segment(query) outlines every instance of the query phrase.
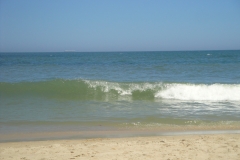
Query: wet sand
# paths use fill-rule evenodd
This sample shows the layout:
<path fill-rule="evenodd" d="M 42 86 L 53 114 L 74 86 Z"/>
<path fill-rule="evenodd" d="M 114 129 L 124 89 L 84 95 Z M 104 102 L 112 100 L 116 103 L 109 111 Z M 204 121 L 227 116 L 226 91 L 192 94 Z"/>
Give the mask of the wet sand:
<path fill-rule="evenodd" d="M 19 159 L 23 160 L 32 159 L 42 160 L 47 159 L 55 159 L 59 160 L 74 159 L 99 159 L 103 160 L 122 159 L 161 159 L 170 160 L 174 159 L 211 160 L 215 159 L 218 160 L 224 160 L 228 159 L 235 160 L 240 160 L 240 134 L 207 134 L 203 135 L 185 135 L 140 137 L 116 138 L 98 138 L 88 139 L 66 140 L 35 141 L 21 142 L 8 142 L 0 143 L 0 159 L 4 160 L 13 159 Z"/>

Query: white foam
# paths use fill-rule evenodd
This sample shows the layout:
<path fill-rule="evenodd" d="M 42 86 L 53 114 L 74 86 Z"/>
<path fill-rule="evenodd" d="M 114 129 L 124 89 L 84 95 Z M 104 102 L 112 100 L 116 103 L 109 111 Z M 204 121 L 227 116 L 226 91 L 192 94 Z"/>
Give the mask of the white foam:
<path fill-rule="evenodd" d="M 98 86 L 104 92 L 109 92 L 111 90 L 115 90 L 121 95 L 132 95 L 132 92 L 135 91 L 142 91 L 151 90 L 155 90 L 160 87 L 162 87 L 162 83 L 150 84 L 152 83 L 129 83 L 127 84 L 114 82 L 98 81 L 93 81 L 85 80 L 85 84 L 86 82 L 89 86 L 90 87 L 96 89 Z"/>
<path fill-rule="evenodd" d="M 230 100 L 236 101 L 240 101 L 240 84 L 214 84 L 210 85 L 202 84 L 168 84 L 164 90 L 162 90 L 158 91 L 155 95 L 155 97 L 159 98 L 168 99 L 189 100 L 198 100 L 217 101 L 226 101 Z"/>
<path fill-rule="evenodd" d="M 109 92 L 111 90 L 115 90 L 119 93 L 117 94 L 124 95 L 131 95 L 131 91 L 126 89 L 124 89 L 121 87 L 120 87 L 119 83 L 110 82 L 102 81 L 91 81 L 85 80 L 85 84 L 86 83 L 92 88 L 97 89 L 95 88 L 100 87 L 103 92 Z"/>

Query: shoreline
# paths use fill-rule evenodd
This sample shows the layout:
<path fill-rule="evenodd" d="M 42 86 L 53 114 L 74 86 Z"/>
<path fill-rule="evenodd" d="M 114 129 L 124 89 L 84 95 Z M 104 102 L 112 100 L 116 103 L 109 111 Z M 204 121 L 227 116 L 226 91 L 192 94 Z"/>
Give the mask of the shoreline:
<path fill-rule="evenodd" d="M 173 136 L 196 135 L 208 135 L 235 134 L 240 134 L 240 129 L 222 129 L 224 128 L 218 129 L 220 128 L 214 129 L 192 129 L 182 130 L 176 129 L 170 130 L 150 129 L 115 129 L 117 128 L 110 130 L 96 130 L 74 131 L 56 131 L 28 132 L 6 133 L 4 134 L 0 133 L 0 143 L 17 142 L 39 141 L 60 140 L 78 140 L 85 139 L 108 138 L 117 138 L 146 137 L 169 136 Z"/>
<path fill-rule="evenodd" d="M 187 135 L 170 135 L 138 137 L 104 138 L 82 139 L 55 140 L 37 141 L 13 142 L 0 143 L 0 159 L 8 160 L 9 159 L 82 159 L 193 159 L 197 160 L 217 159 L 226 159 L 237 160 L 240 156 L 240 133 L 230 134 L 231 133 L 214 134 L 216 133 L 211 134 L 201 134 L 195 135 L 191 134 Z"/>

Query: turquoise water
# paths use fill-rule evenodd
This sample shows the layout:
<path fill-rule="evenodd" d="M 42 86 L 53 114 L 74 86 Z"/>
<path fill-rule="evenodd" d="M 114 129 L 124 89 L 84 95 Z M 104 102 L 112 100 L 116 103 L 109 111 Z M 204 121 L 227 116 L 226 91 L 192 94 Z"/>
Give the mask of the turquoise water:
<path fill-rule="evenodd" d="M 190 51 L 168 52 L 116 52 L 78 53 L 74 52 L 64 53 L 0 53 L 0 134 L 7 134 L 19 132 L 50 131 L 74 131 L 103 130 L 111 128 L 123 128 L 127 129 L 142 128 L 151 128 L 158 129 L 191 127 L 196 128 L 224 128 L 233 129 L 240 128 L 240 50 L 236 51 Z"/>

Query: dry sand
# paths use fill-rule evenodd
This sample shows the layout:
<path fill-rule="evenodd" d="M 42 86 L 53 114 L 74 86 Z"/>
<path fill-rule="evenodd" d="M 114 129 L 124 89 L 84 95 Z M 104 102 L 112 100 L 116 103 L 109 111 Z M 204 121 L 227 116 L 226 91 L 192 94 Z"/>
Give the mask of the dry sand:
<path fill-rule="evenodd" d="M 35 159 L 44 160 L 55 159 L 59 160 L 64 159 L 64 160 L 71 159 L 94 159 L 101 160 L 108 159 L 106 160 L 121 159 L 161 159 L 168 160 L 176 159 L 185 160 L 189 159 L 198 160 L 240 160 L 240 134 L 216 134 L 214 135 L 186 135 L 170 136 L 148 137 L 122 138 L 86 139 L 80 140 L 33 141 L 29 142 L 18 142 L 0 143 L 0 159 L 5 160 L 9 159 L 20 160 Z"/>

